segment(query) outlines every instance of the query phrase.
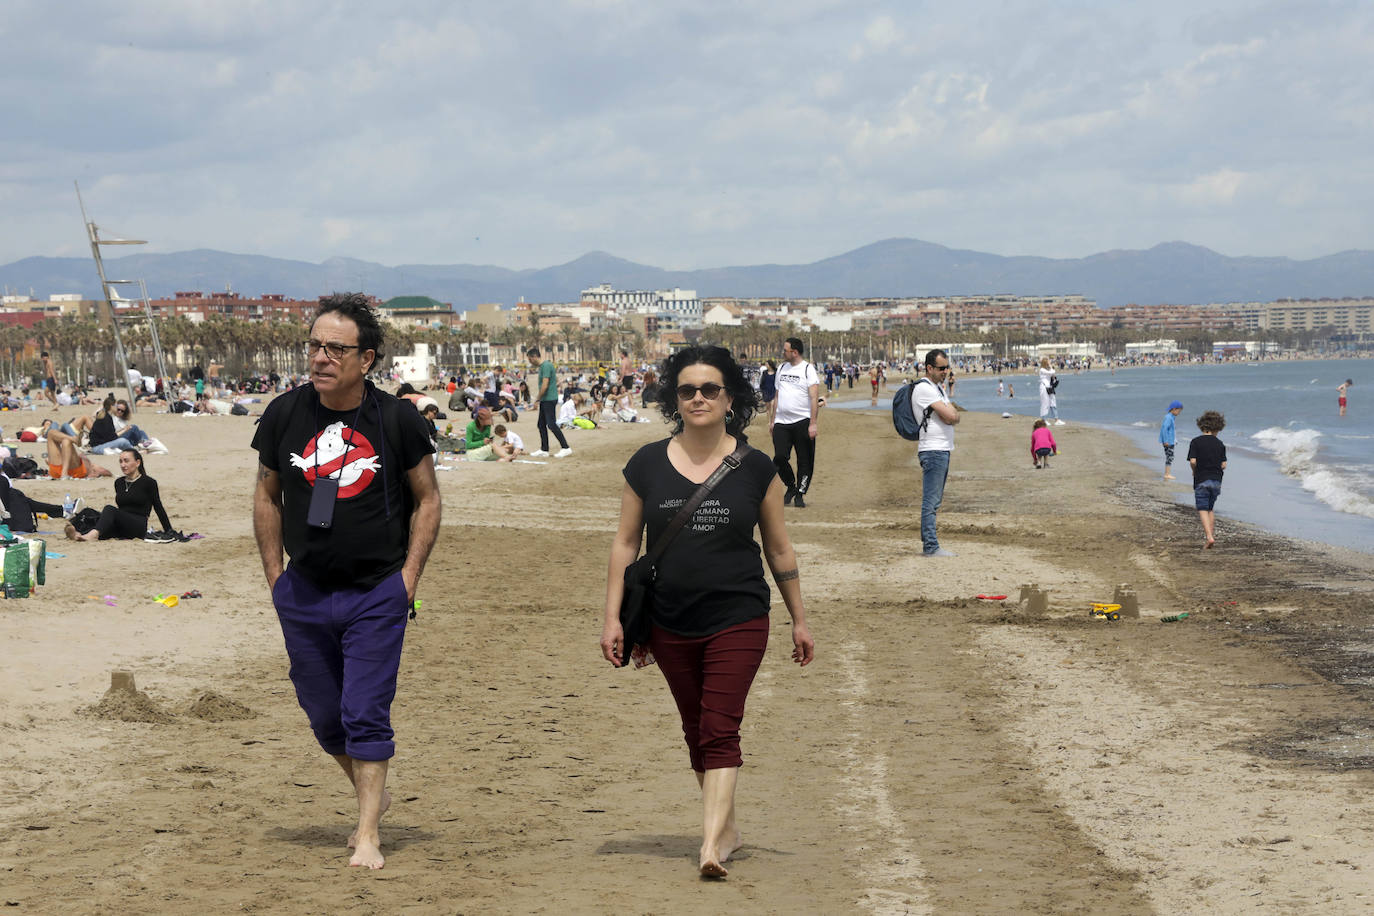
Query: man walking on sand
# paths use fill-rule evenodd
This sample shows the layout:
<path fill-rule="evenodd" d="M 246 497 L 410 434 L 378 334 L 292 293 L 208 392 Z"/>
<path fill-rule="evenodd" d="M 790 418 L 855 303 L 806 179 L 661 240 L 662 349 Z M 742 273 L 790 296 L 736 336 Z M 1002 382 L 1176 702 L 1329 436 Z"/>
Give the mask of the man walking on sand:
<path fill-rule="evenodd" d="M 385 788 L 389 761 L 395 749 L 390 718 L 408 613 L 439 528 L 441 508 L 429 433 L 419 412 L 369 383 L 365 376 L 381 357 L 383 332 L 375 312 L 362 294 L 337 294 L 322 298 L 306 345 L 310 382 L 275 399 L 267 406 L 252 444 L 260 459 L 253 508 L 254 532 L 290 660 L 290 676 L 318 743 L 340 765 L 355 790 L 359 822 L 347 845 L 354 850 L 349 866 L 382 869 L 379 822 L 391 802 Z M 283 569 L 283 548 L 291 562 Z"/>
<path fill-rule="evenodd" d="M 774 462 L 785 488 L 784 503 L 805 509 L 804 495 L 808 492 L 813 475 L 816 437 L 818 430 L 819 396 L 819 377 L 813 365 L 803 359 L 804 344 L 799 338 L 788 338 L 783 345 L 784 364 L 776 373 L 776 396 L 769 404 L 769 428 L 775 451 Z M 798 455 L 795 476 L 790 465 L 793 448 Z"/>
<path fill-rule="evenodd" d="M 535 399 L 538 405 L 537 429 L 540 436 L 540 449 L 531 453 L 531 457 L 548 457 L 549 435 L 550 429 L 562 448 L 553 457 L 560 458 L 572 455 L 572 451 L 558 425 L 556 412 L 558 399 L 555 368 L 551 360 L 541 360 L 541 352 L 538 347 L 531 347 L 526 352 L 529 364 L 538 370 L 538 387 Z"/>
<path fill-rule="evenodd" d="M 56 396 L 58 383 L 56 377 L 55 367 L 48 351 L 43 351 L 41 355 L 43 382 L 44 395 L 52 404 L 54 408 L 59 407 Z"/>
<path fill-rule="evenodd" d="M 942 501 L 954 442 L 954 427 L 961 417 L 949 399 L 944 386 L 951 370 L 947 353 L 940 349 L 931 349 L 924 358 L 925 374 L 914 387 L 911 398 L 912 408 L 918 422 L 929 408 L 929 417 L 918 448 L 918 457 L 923 473 L 921 524 L 923 557 L 954 557 L 955 553 L 940 547 L 936 527 L 936 517 Z"/>

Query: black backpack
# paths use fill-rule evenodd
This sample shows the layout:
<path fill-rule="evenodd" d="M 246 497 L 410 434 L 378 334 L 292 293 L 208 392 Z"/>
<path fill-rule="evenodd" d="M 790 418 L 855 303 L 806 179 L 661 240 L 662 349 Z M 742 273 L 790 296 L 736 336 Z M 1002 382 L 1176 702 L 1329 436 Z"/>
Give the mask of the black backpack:
<path fill-rule="evenodd" d="M 928 424 L 934 405 L 925 408 L 920 421 L 916 421 L 912 399 L 915 386 L 922 381 L 930 381 L 926 379 L 921 379 L 914 382 L 906 382 L 894 393 L 892 401 L 892 416 L 894 428 L 902 438 L 911 441 L 917 441 Z"/>
<path fill-rule="evenodd" d="M 5 459 L 0 467 L 6 475 L 12 479 L 34 479 L 40 466 L 35 460 L 22 456 L 16 455 Z"/>

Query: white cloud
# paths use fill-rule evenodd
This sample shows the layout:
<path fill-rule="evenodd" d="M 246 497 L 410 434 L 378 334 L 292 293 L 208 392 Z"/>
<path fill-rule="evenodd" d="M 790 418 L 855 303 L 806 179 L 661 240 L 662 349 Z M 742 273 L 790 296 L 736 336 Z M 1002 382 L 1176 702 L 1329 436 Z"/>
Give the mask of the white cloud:
<path fill-rule="evenodd" d="M 1234 202 L 1246 181 L 1247 176 L 1243 173 L 1232 169 L 1223 169 L 1200 176 L 1179 188 L 1178 195 L 1182 201 L 1198 206 L 1221 205 L 1228 205 Z"/>
<path fill-rule="evenodd" d="M 541 267 L 597 248 L 646 262 L 682 266 L 814 259 L 895 234 L 990 251 L 1074 255 L 1183 238 L 1226 251 L 1311 255 L 1374 244 L 1374 223 L 1359 216 L 1374 206 L 1374 77 L 1362 63 L 1374 41 L 1374 7 L 1333 2 L 1241 7 L 1223 0 L 1134 2 L 1078 9 L 1013 0 L 998 7 L 908 4 L 879 0 L 666 0 L 655 5 L 602 0 L 465 6 L 429 0 L 346 9 L 326 0 L 268 3 L 137 0 L 116 10 L 84 0 L 58 5 L 16 0 L 0 8 L 0 27 L 17 36 L 0 79 L 0 202 L 24 218 L 0 224 L 0 262 L 70 249 L 78 229 L 70 180 L 80 178 L 94 216 L 150 238 L 157 250 L 211 247 L 317 260 L 341 253 L 390 263 L 471 261 Z"/>

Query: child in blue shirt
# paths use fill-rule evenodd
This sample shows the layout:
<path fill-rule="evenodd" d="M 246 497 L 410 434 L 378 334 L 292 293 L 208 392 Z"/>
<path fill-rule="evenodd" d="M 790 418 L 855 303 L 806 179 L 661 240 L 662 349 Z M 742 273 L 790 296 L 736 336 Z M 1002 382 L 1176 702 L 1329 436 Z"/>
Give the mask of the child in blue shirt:
<path fill-rule="evenodd" d="M 1171 472 L 1171 468 L 1174 458 L 1176 439 L 1175 419 L 1181 412 L 1183 405 L 1179 400 L 1173 400 L 1161 422 L 1159 440 L 1163 447 L 1165 462 L 1163 480 L 1175 480 Z"/>

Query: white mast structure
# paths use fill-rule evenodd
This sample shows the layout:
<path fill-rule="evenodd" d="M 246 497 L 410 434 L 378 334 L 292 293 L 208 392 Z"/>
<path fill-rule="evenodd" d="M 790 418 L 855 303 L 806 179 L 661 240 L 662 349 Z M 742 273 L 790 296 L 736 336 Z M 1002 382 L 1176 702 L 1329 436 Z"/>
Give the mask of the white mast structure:
<path fill-rule="evenodd" d="M 123 374 L 131 412 L 136 410 L 137 393 L 133 389 L 129 374 L 129 365 L 121 334 L 115 306 L 116 301 L 130 301 L 118 294 L 117 287 L 127 285 L 137 285 L 140 290 L 160 377 L 167 378 L 162 350 L 144 280 L 110 280 L 106 278 L 100 247 L 110 245 L 135 245 L 148 244 L 145 240 L 114 238 L 102 239 L 99 235 L 99 227 L 88 218 L 80 193 L 79 183 L 74 182 L 78 199 L 114 335 L 116 359 Z"/>

